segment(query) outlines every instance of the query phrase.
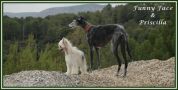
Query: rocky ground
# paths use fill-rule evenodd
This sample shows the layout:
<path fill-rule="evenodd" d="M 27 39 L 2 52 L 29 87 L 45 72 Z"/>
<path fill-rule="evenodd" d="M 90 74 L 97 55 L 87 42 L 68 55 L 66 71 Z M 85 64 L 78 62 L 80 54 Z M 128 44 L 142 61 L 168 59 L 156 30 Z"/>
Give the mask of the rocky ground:
<path fill-rule="evenodd" d="M 136 61 L 129 63 L 128 72 L 127 76 L 126 77 L 122 77 L 122 75 L 124 71 L 123 66 L 121 69 L 120 74 L 119 76 L 115 76 L 116 70 L 117 70 L 117 66 L 115 65 L 107 68 L 96 70 L 90 73 L 83 75 L 72 75 L 68 76 L 61 72 L 57 71 L 47 71 L 37 70 L 27 71 L 23 71 L 9 75 L 5 75 L 3 78 L 3 83 L 4 87 L 174 87 L 175 85 L 175 57 L 170 58 L 170 59 L 162 61 L 155 59 L 145 61 L 141 60 L 142 61 Z"/>

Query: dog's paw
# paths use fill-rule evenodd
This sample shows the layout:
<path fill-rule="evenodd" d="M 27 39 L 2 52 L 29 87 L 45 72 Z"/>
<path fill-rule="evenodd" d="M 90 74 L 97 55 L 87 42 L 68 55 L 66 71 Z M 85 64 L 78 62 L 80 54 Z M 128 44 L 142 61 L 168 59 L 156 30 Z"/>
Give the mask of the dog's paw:
<path fill-rule="evenodd" d="M 70 75 L 70 73 L 68 72 L 66 72 L 65 75 Z"/>
<path fill-rule="evenodd" d="M 119 72 L 117 72 L 114 76 L 118 77 L 119 76 Z"/>
<path fill-rule="evenodd" d="M 70 73 L 73 75 L 78 75 L 80 73 L 73 72 L 75 73 Z"/>

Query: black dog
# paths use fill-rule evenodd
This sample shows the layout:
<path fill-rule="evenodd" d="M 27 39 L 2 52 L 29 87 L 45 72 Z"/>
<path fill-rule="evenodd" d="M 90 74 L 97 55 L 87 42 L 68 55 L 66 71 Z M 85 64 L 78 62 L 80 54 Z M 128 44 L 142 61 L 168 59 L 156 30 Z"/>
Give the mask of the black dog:
<path fill-rule="evenodd" d="M 121 46 L 121 50 L 125 63 L 125 69 L 124 76 L 126 76 L 127 70 L 128 62 L 126 58 L 126 49 L 131 59 L 131 55 L 130 50 L 128 44 L 127 34 L 124 30 L 124 27 L 120 25 L 116 24 L 102 25 L 95 26 L 90 24 L 81 16 L 74 20 L 73 21 L 73 22 L 69 24 L 69 27 L 74 28 L 77 26 L 79 26 L 83 28 L 87 33 L 87 37 L 88 43 L 90 47 L 90 57 L 91 55 L 90 62 L 90 67 L 92 70 L 93 66 L 93 48 L 95 48 L 97 56 L 97 64 L 98 68 L 100 65 L 100 61 L 99 48 L 105 45 L 111 40 L 112 50 L 113 53 L 117 60 L 118 64 L 118 68 L 117 72 L 117 76 L 120 70 L 121 65 L 121 61 L 118 54 L 118 48 L 119 44 Z"/>

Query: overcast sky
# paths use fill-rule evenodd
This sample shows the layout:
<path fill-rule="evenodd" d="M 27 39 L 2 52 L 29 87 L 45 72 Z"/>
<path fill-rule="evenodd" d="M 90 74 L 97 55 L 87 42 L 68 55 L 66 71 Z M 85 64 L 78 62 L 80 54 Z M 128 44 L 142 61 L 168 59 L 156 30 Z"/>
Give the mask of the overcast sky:
<path fill-rule="evenodd" d="M 87 3 L 74 3 L 76 4 L 68 3 L 3 3 L 3 12 L 12 12 L 16 13 L 21 12 L 39 12 L 48 8 L 55 7 L 62 7 L 73 6 L 85 4 Z M 120 4 L 124 4 L 122 3 L 113 3 L 110 5 L 115 6 Z M 105 5 L 108 3 L 97 3 L 102 5 L 104 4 Z"/>

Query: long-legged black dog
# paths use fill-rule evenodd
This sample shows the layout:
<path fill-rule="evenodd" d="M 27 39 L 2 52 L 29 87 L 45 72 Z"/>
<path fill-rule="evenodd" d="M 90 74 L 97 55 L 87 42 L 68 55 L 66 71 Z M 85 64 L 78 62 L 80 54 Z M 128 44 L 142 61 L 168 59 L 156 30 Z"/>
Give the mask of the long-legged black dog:
<path fill-rule="evenodd" d="M 91 55 L 90 62 L 90 67 L 92 70 L 93 66 L 93 49 L 97 50 L 96 51 L 97 57 L 97 64 L 98 68 L 100 65 L 100 61 L 99 48 L 105 45 L 110 41 L 111 41 L 112 49 L 112 51 L 117 60 L 118 64 L 118 69 L 116 75 L 118 75 L 121 66 L 121 62 L 120 58 L 118 54 L 118 47 L 120 44 L 121 48 L 121 52 L 123 56 L 125 63 L 125 68 L 124 75 L 125 77 L 127 72 L 128 62 L 126 56 L 126 50 L 131 59 L 131 55 L 130 50 L 128 44 L 127 34 L 124 30 L 124 27 L 120 25 L 116 24 L 100 25 L 96 26 L 92 25 L 85 20 L 82 16 L 81 16 L 74 20 L 73 21 L 73 22 L 69 24 L 69 27 L 74 28 L 78 26 L 82 27 L 87 33 L 87 37 L 88 43 L 90 47 L 90 57 Z"/>

